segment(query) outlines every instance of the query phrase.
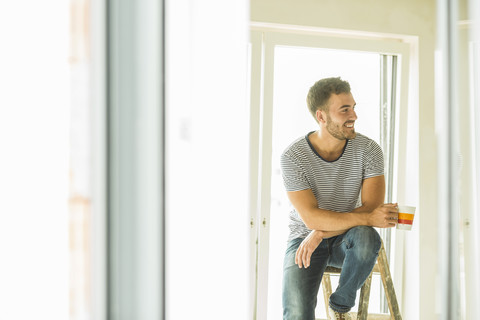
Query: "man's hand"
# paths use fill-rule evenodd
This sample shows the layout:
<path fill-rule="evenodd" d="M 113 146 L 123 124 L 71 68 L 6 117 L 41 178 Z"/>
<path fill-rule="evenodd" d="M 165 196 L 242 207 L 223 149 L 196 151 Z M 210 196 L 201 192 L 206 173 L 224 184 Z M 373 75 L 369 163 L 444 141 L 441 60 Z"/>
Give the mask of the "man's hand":
<path fill-rule="evenodd" d="M 303 267 L 308 268 L 310 265 L 310 260 L 311 256 L 323 239 L 323 232 L 318 230 L 313 230 L 302 242 L 296 251 L 295 262 L 301 269 Z"/>
<path fill-rule="evenodd" d="M 398 219 L 398 208 L 397 204 L 387 203 L 389 204 L 383 204 L 376 208 L 369 214 L 368 219 L 368 225 L 375 227 L 384 228 L 394 227 L 397 223 Z"/>

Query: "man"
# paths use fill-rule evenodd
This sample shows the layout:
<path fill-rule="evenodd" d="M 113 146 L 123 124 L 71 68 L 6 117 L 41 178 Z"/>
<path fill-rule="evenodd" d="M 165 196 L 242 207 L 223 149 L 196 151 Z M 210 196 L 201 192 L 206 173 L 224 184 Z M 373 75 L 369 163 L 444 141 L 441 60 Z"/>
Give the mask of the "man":
<path fill-rule="evenodd" d="M 288 197 L 294 209 L 290 213 L 290 235 L 284 262 L 283 295 L 284 320 L 313 320 L 319 287 L 323 273 L 327 265 L 342 268 L 338 289 L 330 296 L 329 307 L 330 317 L 334 319 L 351 319 L 350 310 L 354 305 L 357 291 L 363 284 L 373 269 L 382 242 L 374 227 L 384 228 L 396 226 L 398 211 L 396 204 L 383 204 L 385 191 L 383 152 L 377 143 L 363 135 L 355 133 L 355 122 L 357 118 L 355 111 L 355 101 L 350 91 L 349 83 L 338 78 L 327 78 L 317 82 L 310 88 L 307 98 L 309 110 L 319 125 L 319 130 L 310 133 L 292 143 L 281 156 L 282 173 Z"/>

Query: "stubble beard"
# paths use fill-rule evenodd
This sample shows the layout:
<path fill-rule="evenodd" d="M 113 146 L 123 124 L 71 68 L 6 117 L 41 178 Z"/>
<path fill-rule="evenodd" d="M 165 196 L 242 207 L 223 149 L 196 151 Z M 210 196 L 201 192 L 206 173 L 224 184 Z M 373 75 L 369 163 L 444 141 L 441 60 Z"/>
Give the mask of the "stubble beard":
<path fill-rule="evenodd" d="M 345 124 L 341 125 L 341 126 L 337 124 L 332 121 L 329 115 L 327 115 L 327 121 L 326 128 L 329 133 L 334 137 L 340 140 L 350 140 L 355 138 L 356 137 L 356 133 L 354 129 L 348 131 L 344 130 L 343 129 Z"/>

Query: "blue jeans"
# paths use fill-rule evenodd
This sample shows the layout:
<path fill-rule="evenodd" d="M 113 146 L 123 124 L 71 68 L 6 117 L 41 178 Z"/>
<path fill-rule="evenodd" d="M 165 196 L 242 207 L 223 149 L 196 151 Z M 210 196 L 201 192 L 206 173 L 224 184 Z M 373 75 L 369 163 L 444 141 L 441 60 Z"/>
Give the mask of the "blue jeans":
<path fill-rule="evenodd" d="M 296 250 L 304 239 L 300 238 L 289 241 L 284 260 L 283 287 L 283 320 L 314 320 L 318 291 L 324 271 L 327 266 L 342 268 L 338 286 L 335 292 L 331 295 L 329 304 L 332 309 L 339 312 L 348 312 L 354 305 L 357 291 L 363 284 L 368 277 L 375 264 L 381 245 L 381 240 L 377 231 L 373 227 L 359 226 L 349 230 L 344 234 L 323 240 L 312 255 L 310 267 L 300 269 L 295 263 Z"/>

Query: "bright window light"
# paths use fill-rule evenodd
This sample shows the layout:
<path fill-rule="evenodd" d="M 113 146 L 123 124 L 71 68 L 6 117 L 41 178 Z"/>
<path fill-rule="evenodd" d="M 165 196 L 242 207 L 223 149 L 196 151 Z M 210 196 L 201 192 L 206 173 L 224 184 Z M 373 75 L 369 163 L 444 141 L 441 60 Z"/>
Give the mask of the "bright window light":
<path fill-rule="evenodd" d="M 0 164 L 0 249 L 2 262 L 0 266 L 0 319 L 68 319 L 68 241 L 69 139 L 69 112 L 70 96 L 68 59 L 69 51 L 69 2 L 60 0 L 38 1 L 3 1 L 0 5 L 0 36 L 3 48 L 0 57 L 0 88 L 0 144 L 2 154 Z"/>
<path fill-rule="evenodd" d="M 356 131 L 366 135 L 380 143 L 380 54 L 351 51 L 298 47 L 276 46 L 275 51 L 274 81 L 272 163 L 270 226 L 268 313 L 268 319 L 278 319 L 282 317 L 281 295 L 282 291 L 282 268 L 285 249 L 288 236 L 288 214 L 290 210 L 281 175 L 280 162 L 280 155 L 287 146 L 297 138 L 305 135 L 310 131 L 317 130 L 318 126 L 308 110 L 306 103 L 306 98 L 309 88 L 318 80 L 328 77 L 340 77 L 350 83 L 353 96 L 357 103 L 356 110 L 358 118 L 355 125 Z M 379 313 L 380 293 L 379 277 L 372 277 L 372 290 L 369 311 Z M 326 318 L 321 289 L 319 292 L 316 313 L 317 317 Z M 332 287 L 335 288 L 339 277 L 332 277 Z"/>

